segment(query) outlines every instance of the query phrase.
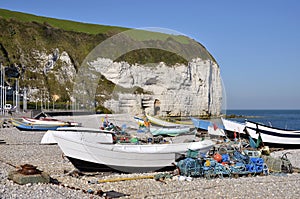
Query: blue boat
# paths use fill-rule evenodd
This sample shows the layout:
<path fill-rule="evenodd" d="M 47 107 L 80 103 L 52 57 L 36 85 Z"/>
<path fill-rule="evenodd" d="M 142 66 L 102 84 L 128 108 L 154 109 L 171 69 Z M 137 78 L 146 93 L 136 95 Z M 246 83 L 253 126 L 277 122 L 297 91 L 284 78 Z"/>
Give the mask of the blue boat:
<path fill-rule="evenodd" d="M 21 121 L 19 121 L 15 119 L 11 119 L 11 121 L 13 125 L 14 126 L 20 130 L 26 131 L 40 131 L 55 130 L 60 127 L 62 127 L 62 125 L 46 124 L 37 124 L 29 123 Z"/>
<path fill-rule="evenodd" d="M 194 125 L 197 129 L 208 131 L 208 127 L 210 126 L 215 128 L 214 129 L 220 128 L 218 129 L 224 129 L 224 126 L 217 120 L 219 119 L 215 119 L 214 121 L 198 119 L 198 118 L 191 117 L 191 119 Z"/>
<path fill-rule="evenodd" d="M 196 128 L 201 130 L 205 130 L 207 131 L 209 126 L 210 126 L 214 125 L 211 123 L 211 121 L 199 119 L 197 118 L 191 117 L 191 119 L 193 123 Z"/>

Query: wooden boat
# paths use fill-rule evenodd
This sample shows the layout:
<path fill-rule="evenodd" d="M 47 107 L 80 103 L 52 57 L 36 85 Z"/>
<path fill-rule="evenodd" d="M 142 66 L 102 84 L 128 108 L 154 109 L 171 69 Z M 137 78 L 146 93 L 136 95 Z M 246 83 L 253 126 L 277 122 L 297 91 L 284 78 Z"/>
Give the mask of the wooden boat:
<path fill-rule="evenodd" d="M 57 142 L 54 137 L 52 133 L 53 132 L 52 130 L 48 130 L 43 136 L 40 143 L 43 144 L 57 144 Z"/>
<path fill-rule="evenodd" d="M 201 130 L 205 130 L 207 131 L 209 126 L 212 126 L 213 125 L 211 121 L 199 119 L 197 118 L 191 117 L 191 119 L 193 123 L 196 128 Z"/>
<path fill-rule="evenodd" d="M 23 116 L 22 121 L 20 121 L 16 119 L 12 119 L 12 124 L 17 128 L 21 130 L 40 131 L 56 130 L 57 128 L 67 126 L 80 126 L 80 124 L 75 122 L 67 122 L 55 119 L 56 118 L 43 118 L 37 119 L 24 117 Z"/>
<path fill-rule="evenodd" d="M 175 124 L 171 123 L 151 117 L 151 120 L 149 121 L 160 121 L 157 123 L 161 124 L 165 124 L 164 125 L 156 126 L 151 125 L 147 126 L 146 121 L 140 118 L 135 116 L 134 118 L 138 123 L 139 126 L 145 126 L 149 127 L 149 131 L 153 134 L 151 135 L 161 135 L 176 136 L 181 134 L 185 134 L 191 132 L 192 129 L 188 126 L 181 125 L 177 124 L 173 125 Z M 167 124 L 172 124 L 172 126 L 164 126 Z"/>
<path fill-rule="evenodd" d="M 197 129 L 208 131 L 208 127 L 211 126 L 213 126 L 215 128 L 224 129 L 224 126 L 220 124 L 216 121 L 216 122 L 209 120 L 204 120 L 192 117 L 191 118 L 191 119 L 194 125 Z"/>
<path fill-rule="evenodd" d="M 261 138 L 264 144 L 272 147 L 287 148 L 299 149 L 300 147 L 300 130 L 289 130 L 277 128 L 272 127 L 258 123 L 249 121 L 245 121 L 246 130 L 253 139 L 257 140 L 259 136 L 260 133 L 261 137 Z"/>
<path fill-rule="evenodd" d="M 226 135 L 223 129 L 217 128 L 212 127 L 214 126 L 208 126 L 208 134 L 214 136 L 226 136 Z"/>
<path fill-rule="evenodd" d="M 136 116 L 134 116 L 134 120 L 137 122 L 139 126 L 142 126 L 149 127 L 151 123 L 148 121 L 145 120 L 147 119 L 143 119 Z"/>
<path fill-rule="evenodd" d="M 62 121 L 49 119 L 44 119 L 46 120 L 40 119 L 36 119 L 24 117 L 22 117 L 22 121 L 25 123 L 40 124 L 46 124 L 61 125 L 66 125 L 66 123 Z"/>
<path fill-rule="evenodd" d="M 53 134 L 53 132 L 58 131 L 71 132 L 69 131 L 85 132 L 100 133 L 104 131 L 104 130 L 95 129 L 82 127 L 60 127 L 55 130 L 48 130 L 44 135 L 42 138 L 40 143 L 43 144 L 57 144 L 57 142 L 54 137 Z M 192 133 L 184 134 L 176 135 L 176 136 L 173 134 L 169 135 L 172 137 L 165 137 L 165 140 L 169 142 L 176 143 L 186 142 L 189 141 L 191 142 L 197 140 L 195 132 L 190 132 Z M 107 131 L 107 133 L 114 133 L 111 131 Z M 103 140 L 103 138 L 100 139 L 102 139 L 101 143 Z M 99 134 L 98 137 L 100 137 Z"/>
<path fill-rule="evenodd" d="M 176 136 L 182 134 L 187 134 L 187 133 L 191 132 L 192 129 L 188 127 L 174 127 L 170 128 L 164 127 L 155 127 L 151 126 L 150 129 L 151 134 L 154 135 L 161 135 Z"/>
<path fill-rule="evenodd" d="M 54 131 L 53 135 L 59 146 L 65 155 L 72 163 L 76 168 L 82 171 L 100 171 L 108 167 L 112 170 L 116 170 L 124 172 L 137 173 L 157 170 L 173 165 L 179 157 L 186 154 L 189 149 L 196 150 L 203 153 L 207 153 L 214 144 L 214 142 L 210 140 L 205 140 L 197 142 L 165 144 L 148 144 L 126 143 L 117 143 L 113 142 L 109 143 L 104 143 L 99 139 L 95 138 L 100 134 L 106 134 L 110 140 L 114 140 L 114 134 L 110 132 L 101 131 L 101 133 L 96 132 L 93 136 L 91 132 L 87 132 L 83 131 L 71 131 L 67 132 L 61 131 Z"/>
<path fill-rule="evenodd" d="M 112 138 L 109 134 L 113 133 L 113 131 L 109 131 L 91 128 L 81 127 L 60 127 L 55 130 L 48 130 L 44 135 L 41 141 L 41 144 L 57 144 L 57 142 L 54 137 L 53 134 L 53 132 L 57 132 L 55 131 L 66 133 L 71 132 L 75 133 L 73 134 L 79 137 L 78 138 L 84 134 L 85 139 L 88 139 L 89 141 L 93 141 L 97 143 L 111 143 L 113 142 Z"/>
<path fill-rule="evenodd" d="M 40 131 L 55 130 L 59 127 L 61 127 L 67 124 L 38 124 L 25 122 L 16 120 L 17 119 L 11 119 L 11 121 L 13 125 L 14 126 L 20 130 L 38 131 Z"/>
<path fill-rule="evenodd" d="M 80 126 L 80 124 L 76 122 L 68 122 L 59 120 L 54 118 L 48 117 L 36 119 L 34 118 L 22 117 L 22 121 L 26 123 L 39 124 L 53 125 L 68 126 Z"/>
<path fill-rule="evenodd" d="M 222 118 L 221 119 L 223 124 L 226 131 L 233 132 L 242 133 L 240 134 L 245 134 L 244 130 L 245 128 L 245 123 L 242 123 L 235 121 Z"/>
<path fill-rule="evenodd" d="M 137 124 L 144 125 L 144 120 L 142 118 L 135 116 L 134 115 L 134 120 L 137 122 L 139 123 Z"/>
<path fill-rule="evenodd" d="M 149 116 L 151 115 L 146 114 L 146 116 L 151 123 L 152 124 L 158 125 L 159 126 L 170 127 L 174 127 L 183 126 L 180 124 L 174 123 L 159 119 L 155 117 Z"/>

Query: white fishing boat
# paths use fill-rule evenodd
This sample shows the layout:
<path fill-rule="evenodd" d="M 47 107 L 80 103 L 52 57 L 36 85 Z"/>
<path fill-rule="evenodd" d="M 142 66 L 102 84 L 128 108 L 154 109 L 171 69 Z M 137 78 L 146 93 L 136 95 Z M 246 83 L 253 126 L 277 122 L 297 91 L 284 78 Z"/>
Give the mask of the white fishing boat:
<path fill-rule="evenodd" d="M 300 130 L 289 130 L 272 127 L 258 123 L 249 121 L 245 121 L 246 130 L 252 138 L 257 140 L 260 133 L 262 141 L 266 145 L 275 147 L 286 148 L 292 148 L 296 149 L 300 148 Z"/>
<path fill-rule="evenodd" d="M 99 138 L 100 142 L 103 142 L 103 140 L 107 140 L 108 143 L 112 143 L 110 139 L 106 139 L 107 137 L 107 135 L 106 134 L 96 135 L 94 133 L 100 133 L 104 131 L 102 130 L 90 128 L 80 127 L 59 127 L 61 128 L 57 128 L 57 130 L 48 130 L 44 135 L 42 138 L 40 143 L 43 144 L 57 144 L 57 142 L 54 137 L 53 134 L 53 132 L 58 131 L 63 132 L 61 131 L 68 132 L 72 131 L 79 132 L 77 131 L 86 133 L 91 132 L 92 132 L 92 134 L 89 135 L 93 138 L 89 139 L 97 142 Z M 175 134 L 171 134 L 171 137 L 167 137 L 163 138 L 168 142 L 174 143 L 191 142 L 195 142 L 193 141 L 197 140 L 196 133 L 197 132 L 193 131 L 187 134 L 183 134 L 176 136 L 173 135 Z M 112 131 L 107 131 L 107 133 L 112 133 Z M 142 133 L 138 133 L 139 135 Z"/>
<path fill-rule="evenodd" d="M 53 131 L 53 135 L 59 146 L 65 155 L 72 163 L 76 168 L 82 171 L 93 171 L 102 170 L 108 167 L 113 170 L 118 170 L 124 172 L 133 172 L 137 173 L 142 172 L 153 171 L 173 165 L 179 157 L 186 154 L 188 150 L 196 150 L 203 153 L 207 153 L 214 144 L 214 142 L 210 140 L 205 140 L 197 142 L 179 143 L 157 144 L 118 143 L 116 144 L 114 140 L 115 135 L 110 132 L 104 131 L 91 136 L 91 132 L 86 133 L 83 129 L 83 131 Z M 96 138 L 94 138 L 100 135 L 109 137 L 104 143 Z M 108 143 L 109 140 L 113 141 Z"/>
<path fill-rule="evenodd" d="M 214 136 L 222 136 L 220 137 L 225 136 L 226 136 L 226 135 L 223 129 L 217 128 L 213 126 L 208 126 L 208 134 Z"/>
<path fill-rule="evenodd" d="M 47 131 L 46 132 L 42 138 L 40 143 L 43 144 L 57 144 L 57 142 L 54 137 L 52 133 L 54 131 L 49 130 Z"/>
<path fill-rule="evenodd" d="M 232 132 L 236 132 L 241 134 L 245 134 L 244 130 L 245 128 L 245 123 L 242 123 L 235 121 L 222 118 L 221 117 L 222 121 L 222 122 L 226 131 Z"/>
<path fill-rule="evenodd" d="M 80 124 L 76 122 L 71 122 L 59 120 L 51 117 L 47 117 L 38 119 L 25 117 L 22 117 L 22 121 L 25 123 L 30 123 L 36 125 L 50 125 L 67 126 L 80 126 Z"/>
<path fill-rule="evenodd" d="M 166 127 L 182 127 L 183 125 L 171 122 L 170 122 L 156 118 L 157 117 L 153 117 L 147 114 L 146 115 L 146 116 L 151 123 L 152 124 L 153 124 Z"/>
<path fill-rule="evenodd" d="M 83 138 L 91 142 L 102 143 L 113 143 L 113 137 L 109 134 L 113 133 L 113 131 L 109 131 L 91 128 L 81 127 L 61 127 L 54 130 L 49 130 L 45 133 L 43 137 L 42 136 L 41 144 L 57 144 L 57 142 L 54 137 L 53 134 L 53 132 L 67 133 L 73 132 L 73 136 L 75 136 L 80 139 Z"/>

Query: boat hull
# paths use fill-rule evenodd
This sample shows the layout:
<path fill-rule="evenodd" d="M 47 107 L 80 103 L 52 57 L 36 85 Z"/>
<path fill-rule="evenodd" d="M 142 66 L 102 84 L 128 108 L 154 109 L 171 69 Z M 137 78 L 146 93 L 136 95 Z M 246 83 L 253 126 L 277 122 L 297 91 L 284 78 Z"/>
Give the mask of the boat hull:
<path fill-rule="evenodd" d="M 84 139 L 85 141 L 99 143 L 113 143 L 113 132 L 104 130 L 88 128 L 84 127 L 61 127 L 54 130 L 48 130 L 44 135 L 41 141 L 41 144 L 57 144 L 57 142 L 54 137 L 53 134 L 55 132 L 65 133 L 69 133 L 72 132 L 72 134 L 70 134 L 73 138 L 80 139 Z"/>
<path fill-rule="evenodd" d="M 288 148 L 299 149 L 300 147 L 300 131 L 287 130 L 283 129 L 275 128 L 264 125 L 258 123 L 247 121 L 246 122 L 246 129 L 249 134 L 253 139 L 257 140 L 260 132 L 262 140 L 265 144 L 266 145 L 273 147 Z"/>
<path fill-rule="evenodd" d="M 188 127 L 181 127 L 167 128 L 163 127 L 165 128 L 150 127 L 150 131 L 152 135 L 163 135 L 176 136 L 181 134 L 185 134 L 191 132 L 191 129 Z"/>
<path fill-rule="evenodd" d="M 42 120 L 30 118 L 23 117 L 22 120 L 25 123 L 40 125 L 50 125 L 65 126 L 67 125 L 67 123 L 62 121 L 54 120 Z"/>
<path fill-rule="evenodd" d="M 222 136 L 220 137 L 225 136 L 226 136 L 224 130 L 222 129 L 217 128 L 215 129 L 214 127 L 210 126 L 208 128 L 208 134 L 212 136 Z"/>
<path fill-rule="evenodd" d="M 246 134 L 244 133 L 245 125 L 245 124 L 230 120 L 229 120 L 222 118 L 221 117 L 222 121 L 222 122 L 226 131 L 235 132 L 243 134 Z"/>
<path fill-rule="evenodd" d="M 179 124 L 166 121 L 158 119 L 158 118 L 153 117 L 149 115 L 146 115 L 146 116 L 151 123 L 152 124 L 159 125 L 157 126 L 170 127 L 181 127 L 184 125 Z"/>
<path fill-rule="evenodd" d="M 20 130 L 25 131 L 40 131 L 55 130 L 60 127 L 61 127 L 60 125 L 46 124 L 35 124 L 22 122 L 15 120 L 11 120 L 13 125 L 14 126 Z"/>
<path fill-rule="evenodd" d="M 154 167 L 152 168 L 148 167 L 144 168 L 138 167 L 131 167 L 131 168 L 120 166 L 108 165 L 91 162 L 78 159 L 70 157 L 67 156 L 67 157 L 74 166 L 74 167 L 83 172 L 112 172 L 110 171 L 118 172 L 122 171 L 122 172 L 133 173 L 132 171 L 134 171 L 137 173 L 142 173 L 154 171 L 161 171 L 174 170 L 176 167 L 176 165 L 168 166 L 162 168 L 160 167 Z"/>
<path fill-rule="evenodd" d="M 212 124 L 210 121 L 208 121 L 195 118 L 192 117 L 191 119 L 194 125 L 197 129 L 204 130 L 208 131 L 208 127 L 213 125 Z"/>
<path fill-rule="evenodd" d="M 22 120 L 22 122 L 30 124 L 39 125 L 53 125 L 62 126 L 77 127 L 82 125 L 76 122 L 67 122 L 63 121 L 53 118 L 48 118 L 38 119 L 23 117 Z"/>
<path fill-rule="evenodd" d="M 71 132 L 67 133 L 53 132 L 54 137 L 64 154 L 68 157 L 90 163 L 109 166 L 114 170 L 118 170 L 124 172 L 134 173 L 139 172 L 152 171 L 173 165 L 179 155 L 181 154 L 185 155 L 188 150 L 198 150 L 201 152 L 206 153 L 214 144 L 211 140 L 206 140 L 199 142 L 168 144 L 147 144 L 143 145 L 131 144 L 101 144 L 93 142 L 88 142 L 83 139 L 79 139 L 73 136 Z M 73 165 L 79 169 L 82 167 L 83 166 Z"/>
<path fill-rule="evenodd" d="M 227 135 L 227 137 L 232 138 L 234 138 L 236 136 L 248 139 L 248 135 L 244 132 L 245 127 L 245 123 L 242 123 L 235 121 L 230 120 L 222 118 L 221 117 L 223 125 Z M 236 133 L 234 132 L 239 133 L 238 135 L 233 133 Z"/>

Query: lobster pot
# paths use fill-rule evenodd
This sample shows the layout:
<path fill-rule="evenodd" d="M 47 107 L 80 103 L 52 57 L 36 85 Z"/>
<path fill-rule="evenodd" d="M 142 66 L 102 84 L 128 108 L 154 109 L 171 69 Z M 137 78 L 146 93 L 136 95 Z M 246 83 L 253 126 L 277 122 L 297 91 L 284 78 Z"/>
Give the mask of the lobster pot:
<path fill-rule="evenodd" d="M 263 165 L 264 161 L 262 158 L 250 158 L 250 161 L 256 165 Z"/>
<path fill-rule="evenodd" d="M 285 158 L 276 158 L 269 156 L 263 156 L 263 158 L 268 167 L 270 172 L 276 172 L 291 173 L 293 172 L 293 168 L 291 163 L 289 159 Z"/>
<path fill-rule="evenodd" d="M 249 171 L 251 173 L 255 173 L 256 171 L 256 166 L 253 164 L 246 164 L 246 168 L 248 172 Z"/>
<path fill-rule="evenodd" d="M 180 171 L 180 175 L 186 176 L 197 177 L 201 176 L 202 174 L 201 161 L 197 159 L 190 158 L 186 158 L 178 162 L 177 167 L 178 167 Z"/>
<path fill-rule="evenodd" d="M 186 157 L 191 158 L 198 158 L 199 154 L 199 151 L 197 150 L 193 150 L 189 149 L 187 152 Z"/>
<path fill-rule="evenodd" d="M 234 160 L 238 162 L 243 162 L 244 164 L 248 164 L 250 160 L 249 156 L 241 154 L 239 151 L 234 151 L 233 154 L 233 160 Z"/>
<path fill-rule="evenodd" d="M 263 156 L 264 161 L 267 165 L 270 171 L 275 172 L 281 172 L 282 165 L 282 161 L 280 159 L 269 156 Z"/>
<path fill-rule="evenodd" d="M 256 174 L 257 173 L 261 173 L 263 172 L 263 168 L 264 160 L 261 158 L 250 158 L 250 160 L 252 163 L 253 164 L 254 164 Z"/>

